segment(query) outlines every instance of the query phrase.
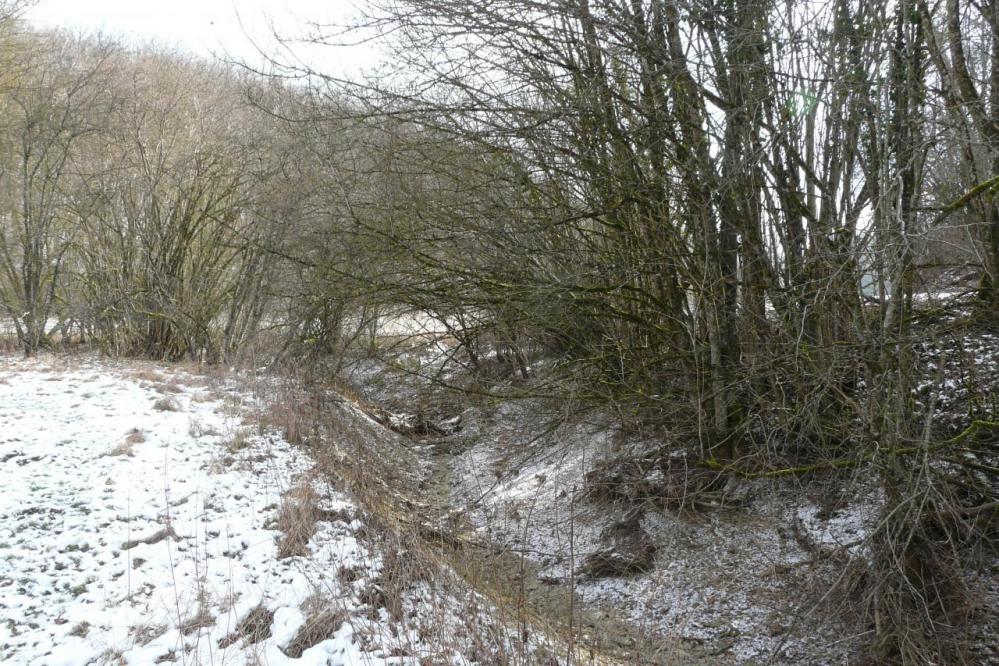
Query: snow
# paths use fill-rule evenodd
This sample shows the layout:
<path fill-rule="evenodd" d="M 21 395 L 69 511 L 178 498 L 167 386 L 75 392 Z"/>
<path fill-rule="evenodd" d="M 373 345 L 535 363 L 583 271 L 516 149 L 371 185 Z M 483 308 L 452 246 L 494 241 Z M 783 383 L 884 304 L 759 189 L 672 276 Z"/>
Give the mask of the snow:
<path fill-rule="evenodd" d="M 667 442 L 619 432 L 610 417 L 591 410 L 585 423 L 552 409 L 551 403 L 526 399 L 465 404 L 457 417 L 447 400 L 437 400 L 429 382 L 417 382 L 412 373 L 440 373 L 460 385 L 462 374 L 447 375 L 449 355 L 434 355 L 433 343 L 399 349 L 394 363 L 369 358 L 354 366 L 354 380 L 369 401 L 392 409 L 388 421 L 401 429 L 413 423 L 419 405 L 441 424 L 449 423 L 445 436 L 409 444 L 409 449 L 445 465 L 452 509 L 461 509 L 479 538 L 529 559 L 527 570 L 548 589 L 572 590 L 579 598 L 580 627 L 604 614 L 632 625 L 631 637 L 658 645 L 678 645 L 692 663 L 758 663 L 851 663 L 868 628 L 828 606 L 829 591 L 871 557 L 871 539 L 886 500 L 871 470 L 853 470 L 849 479 L 842 476 L 747 481 L 734 486 L 735 506 L 680 513 L 651 501 L 644 504 L 641 525 L 657 548 L 654 570 L 628 577 L 593 579 L 578 574 L 578 565 L 601 545 L 601 533 L 635 507 L 586 498 L 587 472 L 607 461 L 657 450 Z M 919 423 L 931 423 L 942 438 L 966 428 L 968 416 L 992 418 L 995 408 L 995 391 L 974 392 L 973 387 L 999 385 L 999 336 L 962 325 L 915 343 L 916 400 L 922 410 Z M 991 579 L 981 584 L 994 600 L 997 587 Z M 869 389 L 868 382 L 858 381 L 861 396 Z"/>
<path fill-rule="evenodd" d="M 864 557 L 864 541 L 874 527 L 880 503 L 865 480 L 857 480 L 853 497 L 834 510 L 823 509 L 799 490 L 766 481 L 747 482 L 748 503 L 737 512 L 714 511 L 692 517 L 646 504 L 641 525 L 658 548 L 654 570 L 628 577 L 594 579 L 575 575 L 572 568 L 600 546 L 600 533 L 628 509 L 585 499 L 586 473 L 604 460 L 627 454 L 624 448 L 653 448 L 657 442 L 625 441 L 613 427 L 593 416 L 590 423 L 566 422 L 540 437 L 550 426 L 541 407 L 523 401 L 500 405 L 492 418 L 470 410 L 462 415 L 463 436 L 476 443 L 452 459 L 454 500 L 468 508 L 471 521 L 480 534 L 532 560 L 538 567 L 538 575 L 550 581 L 573 582 L 582 607 L 601 610 L 635 626 L 641 640 L 664 645 L 682 645 L 691 661 L 699 657 L 711 663 L 768 661 L 776 652 L 779 663 L 827 663 L 813 652 L 818 645 L 838 645 L 829 653 L 829 663 L 839 663 L 849 645 L 836 643 L 836 633 L 830 626 L 794 626 L 798 612 L 806 613 L 814 599 L 800 592 L 829 582 L 838 572 L 814 563 L 786 527 L 797 519 L 807 539 L 822 549 L 843 549 L 850 557 Z"/>
<path fill-rule="evenodd" d="M 306 557 L 276 558 L 279 534 L 273 522 L 285 492 L 314 466 L 310 458 L 276 435 L 251 429 L 236 404 L 253 402 L 232 384 L 208 391 L 200 377 L 147 365 L 142 372 L 85 358 L 69 365 L 53 361 L 32 362 L 0 358 L 0 472 L 4 490 L 0 497 L 0 663 L 63 666 L 111 663 L 150 664 L 164 661 L 188 664 L 418 664 L 418 657 L 389 656 L 421 653 L 420 637 L 388 626 L 384 611 L 363 613 L 358 593 L 379 570 L 382 561 L 356 538 L 363 520 L 321 522 Z M 283 651 L 304 623 L 317 597 L 345 611 L 348 619 L 331 635 L 292 659 Z M 273 613 L 268 636 L 254 643 L 234 631 L 258 607 Z M 324 487 L 322 508 L 355 510 L 351 498 Z M 361 573 L 350 583 L 330 574 L 346 566 Z M 157 409 L 166 394 L 176 411 Z"/>
<path fill-rule="evenodd" d="M 959 333 L 917 343 L 914 348 L 919 362 L 915 395 L 917 406 L 925 414 L 932 409 L 931 417 L 937 429 L 954 434 L 967 426 L 967 418 L 990 418 L 994 405 L 990 396 L 999 381 L 999 336 L 986 332 Z"/>
<path fill-rule="evenodd" d="M 863 545 L 874 530 L 879 515 L 877 509 L 880 502 L 868 501 L 849 505 L 829 516 L 824 516 L 823 510 L 818 506 L 814 505 L 798 507 L 795 511 L 797 517 L 812 543 L 819 547 L 842 549 L 852 554 L 864 554 Z"/>
<path fill-rule="evenodd" d="M 442 334 L 447 332 L 447 327 L 439 320 L 425 313 L 417 312 L 409 312 L 381 318 L 378 324 L 378 336 L 416 336 Z"/>

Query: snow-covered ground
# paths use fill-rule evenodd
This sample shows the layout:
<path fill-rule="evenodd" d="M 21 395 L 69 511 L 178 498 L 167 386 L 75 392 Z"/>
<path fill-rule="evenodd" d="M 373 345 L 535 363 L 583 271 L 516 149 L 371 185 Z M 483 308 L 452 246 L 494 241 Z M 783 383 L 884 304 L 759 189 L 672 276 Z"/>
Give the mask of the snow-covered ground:
<path fill-rule="evenodd" d="M 679 645 L 683 657 L 663 663 L 796 663 L 825 664 L 853 663 L 862 652 L 870 628 L 859 614 L 842 612 L 838 594 L 870 560 L 872 535 L 878 527 L 885 500 L 878 478 L 866 469 L 825 476 L 730 482 L 709 491 L 704 507 L 679 512 L 663 492 L 625 499 L 594 496 L 616 464 L 656 453 L 665 442 L 620 432 L 613 418 L 596 410 L 567 417 L 550 403 L 529 399 L 460 402 L 433 384 L 432 377 L 444 377 L 451 387 L 467 379 L 450 339 L 393 348 L 387 358 L 365 358 L 351 366 L 351 378 L 364 398 L 389 412 L 383 421 L 402 433 L 417 432 L 408 449 L 423 453 L 443 470 L 431 501 L 462 510 L 476 536 L 529 559 L 533 578 L 546 590 L 571 589 L 583 610 L 630 623 L 635 630 L 625 637 L 652 644 L 661 653 Z M 943 440 L 964 430 L 970 418 L 995 420 L 999 381 L 999 337 L 968 322 L 967 303 L 951 302 L 957 291 L 913 297 L 920 305 L 949 301 L 947 310 L 919 312 L 930 317 L 924 338 L 915 344 L 916 406 L 922 411 L 919 423 L 933 423 L 933 436 Z M 981 595 L 982 620 L 973 621 L 975 663 L 997 663 L 995 616 L 998 567 L 986 565 L 970 574 L 975 595 Z M 656 549 L 647 570 L 621 575 L 594 575 L 586 566 L 588 557 L 601 552 L 624 534 L 637 554 L 649 543 Z M 668 489 L 667 466 L 656 462 L 629 489 L 641 496 L 649 489 Z M 435 427 L 418 430 L 411 425 L 427 420 Z M 504 393 L 500 378 L 494 392 Z"/>
<path fill-rule="evenodd" d="M 245 405 L 253 401 L 238 385 L 215 382 L 178 370 L 132 365 L 113 366 L 96 360 L 0 361 L 0 663 L 42 665 L 133 664 L 417 664 L 425 654 L 426 626 L 390 624 L 384 604 L 371 601 L 371 588 L 383 561 L 356 538 L 364 528 L 349 497 L 324 487 L 320 494 L 324 518 L 304 553 L 278 560 L 277 518 L 289 489 L 306 477 L 313 464 L 303 452 L 276 436 L 243 423 Z M 452 657 L 431 660 L 435 664 L 468 662 Z"/>
<path fill-rule="evenodd" d="M 740 486 L 739 510 L 707 512 L 695 519 L 648 503 L 640 524 L 656 548 L 655 561 L 648 571 L 621 577 L 575 576 L 574 590 L 587 608 L 604 610 L 637 626 L 642 640 L 664 645 L 681 645 L 686 649 L 681 663 L 795 663 L 828 664 L 849 663 L 849 647 L 835 628 L 807 614 L 817 597 L 808 586 L 818 589 L 837 577 L 830 567 L 817 568 L 799 541 L 806 540 L 814 547 L 855 556 L 877 517 L 877 497 L 858 482 L 854 497 L 831 508 L 798 491 L 760 480 Z M 470 518 L 480 534 L 527 556 L 539 566 L 539 575 L 549 581 L 569 581 L 586 556 L 602 548 L 605 531 L 631 507 L 586 500 L 587 472 L 623 454 L 610 425 L 598 423 L 565 423 L 543 438 L 537 435 L 549 425 L 528 401 L 502 404 L 491 418 L 470 411 L 463 415 L 462 435 L 477 443 L 453 458 L 453 491 L 457 502 L 470 507 Z M 798 537 L 786 526 L 799 525 Z"/>

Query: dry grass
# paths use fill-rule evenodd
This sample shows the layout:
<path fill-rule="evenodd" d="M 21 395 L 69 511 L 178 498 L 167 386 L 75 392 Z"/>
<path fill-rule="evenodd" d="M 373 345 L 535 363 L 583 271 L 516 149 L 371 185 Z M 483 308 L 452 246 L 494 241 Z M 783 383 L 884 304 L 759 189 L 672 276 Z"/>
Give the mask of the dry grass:
<path fill-rule="evenodd" d="M 189 378 L 194 382 L 205 381 L 206 383 L 221 381 L 230 375 L 229 370 L 227 366 L 219 364 L 205 364 L 197 361 L 185 360 L 171 364 L 169 371 L 173 374 L 179 376 L 185 376 Z M 185 379 L 183 383 L 189 383 Z"/>
<path fill-rule="evenodd" d="M 7 354 L 11 354 L 20 349 L 20 344 L 15 336 L 0 336 L 0 353 Z"/>
<path fill-rule="evenodd" d="M 152 625 L 151 624 L 138 624 L 132 627 L 129 632 L 133 640 L 136 645 L 144 646 L 160 636 L 166 631 L 167 627 L 159 625 Z"/>
<path fill-rule="evenodd" d="M 153 407 L 155 411 L 172 412 L 177 412 L 181 410 L 181 406 L 177 400 L 169 396 L 165 396 L 155 400 Z"/>
<path fill-rule="evenodd" d="M 185 391 L 184 387 L 178 383 L 175 379 L 173 379 L 160 383 L 152 384 L 151 388 L 157 392 L 165 395 L 174 394 L 179 394 Z"/>
<path fill-rule="evenodd" d="M 246 404 L 242 395 L 234 393 L 217 393 L 220 404 L 216 411 L 229 418 L 242 418 L 246 410 Z"/>
<path fill-rule="evenodd" d="M 383 608 L 392 620 L 404 626 L 417 620 L 407 617 L 405 601 L 413 590 L 434 590 L 430 599 L 420 602 L 425 615 L 415 630 L 435 653 L 479 654 L 486 663 L 523 664 L 554 663 L 553 654 L 560 654 L 557 663 L 571 653 L 571 663 L 618 665 L 629 663 L 668 664 L 685 663 L 677 641 L 665 646 L 643 646 L 640 658 L 633 643 L 642 637 L 623 622 L 601 623 L 596 613 L 583 613 L 583 607 L 571 588 L 545 589 L 544 596 L 526 592 L 519 578 L 534 575 L 513 555 L 497 557 L 490 546 L 469 535 L 465 524 L 443 520 L 431 503 L 436 501 L 431 489 L 429 497 L 408 450 L 396 435 L 348 411 L 318 404 L 312 425 L 326 446 L 311 449 L 327 482 L 351 493 L 365 510 L 365 531 L 357 536 L 382 555 L 382 570 L 360 590 L 360 600 L 366 604 L 373 617 Z M 456 599 L 463 605 L 460 613 L 468 619 L 465 627 L 457 634 L 452 622 Z M 344 570 L 339 573 L 349 581 L 355 572 Z M 559 604 L 575 611 L 555 611 Z"/>
<path fill-rule="evenodd" d="M 98 663 L 117 666 L 120 665 L 124 666 L 127 662 L 126 662 L 122 651 L 112 648 L 108 648 L 103 652 L 98 660 Z"/>
<path fill-rule="evenodd" d="M 567 638 L 560 621 L 549 621 L 524 611 L 522 600 L 509 600 L 510 581 L 498 586 L 503 592 L 483 586 L 486 599 L 470 593 L 475 582 L 455 572 L 474 566 L 456 567 L 454 559 L 482 559 L 483 551 L 473 546 L 454 545 L 439 532 L 425 534 L 427 507 L 419 500 L 421 475 L 416 457 L 401 444 L 397 436 L 342 405 L 343 398 L 319 388 L 318 395 L 304 391 L 293 380 L 275 388 L 268 384 L 265 396 L 268 408 L 248 414 L 245 405 L 240 416 L 250 419 L 259 433 L 279 432 L 287 441 L 306 447 L 319 463 L 319 475 L 302 477 L 284 495 L 270 524 L 280 532 L 277 545 L 279 559 L 310 555 L 309 543 L 315 538 L 319 521 L 353 519 L 351 515 L 334 515 L 321 507 L 320 482 L 350 493 L 364 509 L 364 528 L 354 535 L 382 556 L 382 565 L 373 579 L 357 568 L 342 567 L 335 574 L 338 587 L 354 587 L 368 617 L 377 618 L 387 615 L 397 636 L 420 636 L 419 650 L 403 640 L 383 646 L 386 654 L 414 655 L 478 654 L 485 663 L 524 664 L 548 662 L 512 636 L 521 636 L 521 623 L 526 621 L 532 646 L 550 645 L 561 653 L 568 649 L 578 653 L 580 663 L 626 664 L 602 654 L 588 660 L 583 654 L 584 647 Z M 332 635 L 354 612 L 336 602 L 323 583 L 316 582 L 323 601 L 304 611 L 308 620 L 284 650 L 292 658 Z M 221 647 L 258 634 L 252 613 L 235 632 L 220 641 Z M 413 594 L 419 590 L 420 616 L 410 616 Z M 466 625 L 455 626 L 455 613 L 468 618 Z M 428 655 L 421 663 L 444 663 Z M 222 407 L 235 407 L 230 399 Z"/>
<path fill-rule="evenodd" d="M 86 621 L 82 621 L 73 627 L 73 628 L 69 633 L 69 635 L 81 638 L 85 638 L 89 632 L 90 627 L 90 623 Z"/>
<path fill-rule="evenodd" d="M 301 658 L 305 651 L 323 641 L 333 637 L 337 630 L 349 619 L 349 615 L 343 610 L 335 609 L 324 603 L 319 596 L 313 596 L 303 604 L 303 608 L 307 613 L 306 621 L 299 629 L 283 651 L 288 656 L 296 659 Z"/>
<path fill-rule="evenodd" d="M 237 625 L 234 632 L 219 640 L 219 647 L 223 649 L 228 647 L 241 640 L 245 640 L 247 645 L 255 644 L 267 639 L 271 636 L 271 626 L 275 614 L 262 606 L 257 606 L 248 613 Z"/>
<path fill-rule="evenodd" d="M 219 431 L 212 426 L 205 423 L 202 420 L 192 416 L 189 421 L 188 434 L 193 438 L 198 438 L 206 436 L 217 436 L 221 434 Z"/>
<path fill-rule="evenodd" d="M 195 614 L 185 619 L 179 624 L 178 629 L 182 635 L 188 635 L 205 628 L 211 628 L 214 624 L 214 618 L 207 609 L 201 606 Z"/>
<path fill-rule="evenodd" d="M 195 370 L 187 369 L 183 366 L 171 366 L 166 368 L 152 367 L 147 367 L 136 369 L 129 373 L 130 377 L 142 387 L 153 390 L 165 396 L 175 395 L 183 393 L 189 389 L 207 389 L 220 382 L 221 374 L 217 377 L 211 376 L 202 368 Z M 219 399 L 212 391 L 204 390 L 192 395 L 192 400 L 203 402 Z"/>
<path fill-rule="evenodd" d="M 430 581 L 430 573 L 433 569 L 432 563 L 418 554 L 412 542 L 403 547 L 398 539 L 392 536 L 387 543 L 383 543 L 383 561 L 381 570 L 378 576 L 368 582 L 367 587 L 359 594 L 359 599 L 368 606 L 372 619 L 376 619 L 381 608 L 385 609 L 392 621 L 398 623 L 403 621 L 405 593 L 417 584 Z"/>
<path fill-rule="evenodd" d="M 245 430 L 241 429 L 236 429 L 225 441 L 224 446 L 227 452 L 231 454 L 235 454 L 250 447 L 251 441 Z"/>
<path fill-rule="evenodd" d="M 138 382 L 144 382 L 152 384 L 162 383 L 165 379 L 163 375 L 158 370 L 150 368 L 142 368 L 134 370 L 130 374 L 132 379 Z"/>
<path fill-rule="evenodd" d="M 105 454 L 107 456 L 125 456 L 132 457 L 134 454 L 134 447 L 138 444 L 145 442 L 146 438 L 144 432 L 137 428 L 133 428 L 128 433 L 122 442 L 117 445 Z"/>
<path fill-rule="evenodd" d="M 312 479 L 305 477 L 283 496 L 277 519 L 277 528 L 283 533 L 278 544 L 278 559 L 299 556 L 307 556 L 309 552 L 308 545 L 316 531 L 316 525 L 323 515 L 319 505 L 319 497 L 314 488 Z"/>
<path fill-rule="evenodd" d="M 214 392 L 209 390 L 205 390 L 191 395 L 192 402 L 200 403 L 204 403 L 217 401 L 221 398 Z"/>
<path fill-rule="evenodd" d="M 314 422 L 309 409 L 302 401 L 286 396 L 269 404 L 267 409 L 262 411 L 255 411 L 250 417 L 257 427 L 259 433 L 264 434 L 269 431 L 276 431 L 288 442 L 297 445 L 302 445 L 306 444 L 313 429 Z"/>
<path fill-rule="evenodd" d="M 176 385 L 195 388 L 204 388 L 220 382 L 223 377 L 223 371 L 213 366 L 201 366 L 196 368 L 192 367 L 187 364 L 178 364 L 167 368 L 171 374 L 170 383 Z M 214 371 L 210 376 L 209 371 Z"/>
<path fill-rule="evenodd" d="M 289 383 L 275 390 L 268 384 L 266 397 L 272 408 L 249 414 L 246 404 L 211 389 L 194 393 L 192 399 L 220 400 L 222 409 L 232 411 L 261 432 L 279 432 L 287 441 L 308 447 L 321 464 L 321 473 L 300 478 L 283 496 L 271 522 L 278 531 L 277 557 L 308 556 L 319 522 L 333 520 L 351 521 L 354 516 L 322 509 L 322 482 L 351 493 L 364 508 L 364 528 L 355 535 L 382 556 L 382 566 L 372 579 L 364 570 L 346 567 L 331 573 L 336 585 L 354 589 L 366 607 L 362 612 L 373 618 L 388 616 L 398 640 L 372 636 L 364 641 L 387 641 L 385 655 L 425 655 L 421 663 L 443 663 L 444 654 L 477 654 L 487 663 L 534 664 L 537 654 L 510 643 L 510 637 L 521 631 L 515 626 L 519 615 L 503 601 L 497 615 L 484 607 L 482 598 L 471 594 L 467 579 L 456 576 L 452 558 L 481 558 L 483 553 L 475 548 L 459 549 L 438 540 L 431 545 L 422 531 L 425 508 L 419 500 L 417 462 L 394 435 L 349 409 L 338 407 L 340 397 L 316 398 Z M 324 583 L 317 581 L 317 590 L 324 590 L 309 607 L 302 607 L 307 620 L 283 650 L 289 657 L 300 658 L 309 648 L 331 637 L 355 613 L 332 597 Z M 268 638 L 274 617 L 260 606 L 244 617 L 230 634 L 218 641 L 220 649 L 242 642 L 246 648 Z M 219 450 L 235 465 L 232 455 L 246 446 L 248 431 L 227 429 Z M 203 603 L 189 610 L 198 612 L 181 622 L 183 632 L 193 632 L 212 622 Z M 532 645 L 536 636 L 556 636 L 559 632 L 545 624 L 531 627 Z M 192 437 L 207 434 L 202 423 L 193 418 L 188 424 Z M 421 598 L 419 617 L 409 613 L 417 589 Z M 466 625 L 455 626 L 455 613 L 469 618 Z M 420 647 L 410 644 L 404 636 L 420 636 Z M 484 590 L 489 601 L 500 602 L 500 595 Z M 162 533 L 141 542 L 170 537 Z M 600 657 L 587 663 L 613 663 Z"/>
<path fill-rule="evenodd" d="M 123 543 L 120 548 L 122 550 L 128 550 L 142 544 L 151 545 L 158 543 L 167 538 L 171 538 L 177 540 L 178 536 L 172 527 L 166 527 L 159 530 L 151 536 L 144 538 L 131 540 Z"/>

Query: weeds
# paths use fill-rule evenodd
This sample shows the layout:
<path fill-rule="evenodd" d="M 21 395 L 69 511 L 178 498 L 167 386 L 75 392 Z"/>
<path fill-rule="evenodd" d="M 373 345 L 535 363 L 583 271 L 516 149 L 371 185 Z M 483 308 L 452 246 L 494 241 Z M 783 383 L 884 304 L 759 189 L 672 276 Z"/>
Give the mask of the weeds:
<path fill-rule="evenodd" d="M 181 634 L 185 636 L 210 627 L 214 626 L 214 618 L 208 610 L 204 606 L 200 606 L 196 612 L 179 623 L 178 628 Z"/>
<path fill-rule="evenodd" d="M 278 542 L 277 559 L 309 555 L 308 545 L 316 531 L 321 514 L 318 496 L 310 479 L 305 478 L 300 480 L 296 486 L 284 494 L 277 518 L 276 525 L 282 535 Z"/>
<path fill-rule="evenodd" d="M 218 436 L 221 434 L 215 427 L 208 425 L 202 420 L 192 416 L 189 420 L 188 433 L 191 437 L 196 439 L 207 436 Z"/>
<path fill-rule="evenodd" d="M 156 411 L 167 412 L 176 412 L 181 410 L 181 407 L 178 401 L 172 397 L 165 396 L 155 400 L 153 407 Z"/>
<path fill-rule="evenodd" d="M 319 602 L 319 604 L 313 603 L 317 608 L 311 611 L 306 620 L 283 650 L 286 655 L 293 658 L 301 658 L 305 651 L 323 641 L 331 638 L 342 625 L 348 621 L 350 615 L 342 610 L 335 610 Z"/>
<path fill-rule="evenodd" d="M 111 456 L 123 456 L 130 457 L 134 456 L 134 447 L 146 441 L 146 437 L 144 432 L 137 428 L 132 428 L 125 437 L 124 440 L 109 451 L 104 455 Z"/>
<path fill-rule="evenodd" d="M 237 624 L 234 632 L 218 641 L 219 648 L 226 648 L 243 639 L 247 645 L 252 645 L 267 639 L 271 636 L 271 628 L 274 618 L 274 613 L 261 606 L 257 606 L 247 613 Z"/>

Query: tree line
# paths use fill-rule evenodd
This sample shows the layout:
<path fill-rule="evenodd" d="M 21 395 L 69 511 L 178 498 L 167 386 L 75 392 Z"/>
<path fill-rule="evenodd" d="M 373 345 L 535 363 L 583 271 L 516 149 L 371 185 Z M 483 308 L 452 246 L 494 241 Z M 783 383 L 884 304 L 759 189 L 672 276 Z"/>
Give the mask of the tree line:
<path fill-rule="evenodd" d="M 112 38 L 32 31 L 17 19 L 16 5 L 8 5 L 2 27 L 6 73 L 0 91 L 0 302 L 4 319 L 27 356 L 61 341 L 91 343 L 109 354 L 170 359 L 190 358 L 218 362 L 229 358 L 262 329 L 296 310 L 288 304 L 294 290 L 278 262 L 292 219 L 305 234 L 311 173 L 304 141 L 273 117 L 259 113 L 248 97 L 285 95 L 278 87 L 226 65 L 150 47 L 126 46 Z"/>

